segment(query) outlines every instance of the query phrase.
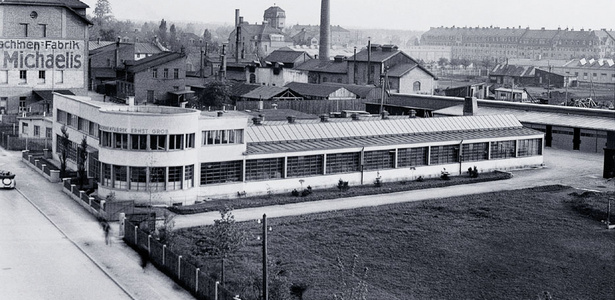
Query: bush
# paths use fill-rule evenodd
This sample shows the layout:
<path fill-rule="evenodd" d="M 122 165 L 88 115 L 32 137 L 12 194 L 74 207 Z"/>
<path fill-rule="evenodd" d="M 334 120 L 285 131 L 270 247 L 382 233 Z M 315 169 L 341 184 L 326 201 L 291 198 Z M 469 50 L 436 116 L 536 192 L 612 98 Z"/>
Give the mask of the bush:
<path fill-rule="evenodd" d="M 310 195 L 312 193 L 311 189 L 307 190 L 309 189 L 304 189 L 301 194 L 302 198 L 303 197 Z"/>
<path fill-rule="evenodd" d="M 344 192 L 348 190 L 349 189 L 349 185 L 348 181 L 344 181 L 340 178 L 337 186 L 340 191 L 340 192 Z"/>
<path fill-rule="evenodd" d="M 297 197 L 299 196 L 299 192 L 295 189 L 293 189 L 293 191 L 291 193 L 292 196 Z"/>

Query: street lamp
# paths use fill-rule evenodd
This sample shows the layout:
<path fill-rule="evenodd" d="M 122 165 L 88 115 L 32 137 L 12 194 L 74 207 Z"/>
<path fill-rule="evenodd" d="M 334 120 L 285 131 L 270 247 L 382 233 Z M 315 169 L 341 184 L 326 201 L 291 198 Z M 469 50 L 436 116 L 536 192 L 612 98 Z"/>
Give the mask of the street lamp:
<path fill-rule="evenodd" d="M 267 223 L 266 214 L 263 214 L 262 220 L 258 220 L 258 224 L 262 224 L 262 247 L 263 281 L 263 300 L 268 300 L 268 283 L 267 260 L 267 232 L 273 229 L 271 227 L 267 227 Z"/>

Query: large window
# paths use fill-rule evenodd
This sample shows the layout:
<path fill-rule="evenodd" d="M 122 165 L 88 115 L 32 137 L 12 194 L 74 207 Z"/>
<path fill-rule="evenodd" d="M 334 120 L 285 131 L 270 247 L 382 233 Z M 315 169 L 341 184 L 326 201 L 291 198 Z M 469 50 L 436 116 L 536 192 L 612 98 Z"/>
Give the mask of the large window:
<path fill-rule="evenodd" d="M 101 133 L 100 142 L 101 146 L 106 147 L 111 147 L 112 145 L 112 133 L 110 132 L 102 131 Z"/>
<path fill-rule="evenodd" d="M 479 161 L 488 159 L 488 148 L 489 142 L 482 143 L 462 144 L 462 161 L 466 162 L 467 161 Z"/>
<path fill-rule="evenodd" d="M 127 175 L 127 167 L 125 166 L 120 166 L 114 165 L 113 168 L 113 187 L 117 189 L 126 189 L 128 188 Z"/>
<path fill-rule="evenodd" d="M 182 184 L 183 166 L 174 166 L 168 168 L 168 184 L 167 189 L 170 190 L 178 190 L 182 189 Z"/>
<path fill-rule="evenodd" d="M 182 134 L 177 134 L 175 135 L 170 135 L 169 138 L 169 150 L 179 150 L 183 149 L 183 141 L 184 135 Z"/>
<path fill-rule="evenodd" d="M 533 156 L 542 155 L 542 139 L 536 139 L 519 140 L 518 155 L 520 157 Z"/>
<path fill-rule="evenodd" d="M 114 144 L 113 148 L 120 149 L 128 149 L 128 134 L 117 133 L 113 133 L 113 138 Z"/>
<path fill-rule="evenodd" d="M 327 174 L 345 173 L 354 172 L 360 171 L 360 152 L 356 152 L 352 153 L 345 153 L 327 154 L 326 159 L 326 170 Z"/>
<path fill-rule="evenodd" d="M 430 153 L 430 165 L 447 164 L 458 162 L 459 145 L 445 145 L 443 146 L 431 146 Z"/>
<path fill-rule="evenodd" d="M 186 134 L 186 141 L 185 148 L 195 148 L 195 134 L 193 133 L 191 134 Z"/>
<path fill-rule="evenodd" d="M 243 143 L 243 129 L 234 130 L 217 130 L 203 131 L 202 134 L 203 145 L 209 145 L 230 144 L 239 144 Z"/>
<path fill-rule="evenodd" d="M 284 170 L 284 158 L 272 158 L 268 159 L 264 159 L 246 160 L 246 181 L 263 180 L 281 178 Z"/>
<path fill-rule="evenodd" d="M 417 148 L 412 148 L 398 149 L 398 167 L 421 166 L 427 165 L 428 147 L 419 147 Z"/>
<path fill-rule="evenodd" d="M 194 187 L 194 165 L 189 165 L 184 167 L 184 184 L 185 188 L 190 188 Z"/>
<path fill-rule="evenodd" d="M 503 159 L 515 157 L 516 143 L 513 139 L 509 141 L 497 141 L 491 142 L 491 151 L 490 156 L 491 154 L 491 159 Z"/>
<path fill-rule="evenodd" d="M 242 181 L 242 161 L 226 161 L 228 162 L 223 162 L 201 163 L 201 185 L 210 184 Z"/>
<path fill-rule="evenodd" d="M 143 191 L 147 190 L 147 168 L 145 167 L 130 167 L 130 189 L 132 190 L 136 190 Z"/>
<path fill-rule="evenodd" d="M 152 150 L 165 151 L 166 149 L 166 140 L 167 136 L 165 135 L 150 135 L 150 149 Z"/>
<path fill-rule="evenodd" d="M 101 164 L 102 166 L 102 185 L 110 187 L 111 185 L 112 180 L 111 179 L 111 165 L 103 163 Z"/>
<path fill-rule="evenodd" d="M 131 136 L 131 149 L 134 150 L 147 150 L 147 135 L 143 135 L 133 134 Z"/>
<path fill-rule="evenodd" d="M 368 151 L 364 152 L 364 170 L 378 170 L 394 168 L 394 157 L 395 155 L 393 150 L 380 150 L 378 151 Z"/>
<path fill-rule="evenodd" d="M 164 167 L 153 167 L 151 168 L 150 169 L 150 189 L 156 191 L 161 190 L 165 190 L 166 174 L 166 168 Z"/>
<path fill-rule="evenodd" d="M 316 175 L 323 174 L 323 155 L 314 155 L 310 156 L 305 156 L 287 157 L 287 177 L 298 177 Z"/>

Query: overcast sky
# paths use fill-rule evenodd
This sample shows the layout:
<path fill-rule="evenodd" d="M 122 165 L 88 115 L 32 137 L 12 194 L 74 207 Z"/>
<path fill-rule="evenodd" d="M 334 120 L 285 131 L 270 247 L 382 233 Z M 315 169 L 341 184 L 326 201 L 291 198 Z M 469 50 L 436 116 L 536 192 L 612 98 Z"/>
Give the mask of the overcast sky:
<path fill-rule="evenodd" d="M 533 29 L 544 27 L 548 29 L 566 28 L 583 29 L 615 29 L 615 0 L 517 0 L 513 1 L 487 0 L 331 0 L 331 24 L 351 28 L 375 28 L 427 30 L 431 27 L 446 26 L 470 26 L 529 27 Z M 264 10 L 275 4 L 286 11 L 286 25 L 303 24 L 318 24 L 320 17 L 320 0 L 279 0 L 275 1 L 253 0 L 109 0 L 115 17 L 121 20 L 138 20 L 159 21 L 163 18 L 171 23 L 182 22 L 224 23 L 233 25 L 235 9 L 240 9 L 240 15 L 249 23 L 262 22 Z M 97 0 L 80 0 L 91 6 L 87 14 L 92 14 Z"/>

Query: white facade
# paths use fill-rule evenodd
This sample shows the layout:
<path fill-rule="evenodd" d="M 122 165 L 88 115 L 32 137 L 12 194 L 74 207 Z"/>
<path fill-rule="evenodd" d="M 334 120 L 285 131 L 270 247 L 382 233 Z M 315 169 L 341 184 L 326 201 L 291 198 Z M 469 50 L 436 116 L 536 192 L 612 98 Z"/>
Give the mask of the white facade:
<path fill-rule="evenodd" d="M 302 187 L 323 188 L 336 186 L 340 178 L 351 185 L 372 184 L 378 174 L 384 181 L 413 180 L 419 177 L 436 177 L 445 168 L 453 175 L 463 174 L 468 168 L 476 166 L 480 172 L 528 167 L 542 164 L 543 133 L 525 128 L 512 116 L 484 116 L 422 119 L 400 119 L 365 121 L 332 121 L 323 123 L 271 125 L 253 125 L 249 123 L 250 116 L 240 112 L 201 112 L 197 110 L 170 107 L 121 105 L 95 101 L 85 97 L 55 94 L 54 99 L 53 155 L 56 160 L 61 153 L 62 126 L 67 128 L 73 156 L 84 135 L 92 149 L 90 155 L 97 158 L 96 162 L 89 161 L 89 176 L 98 178 L 98 195 L 102 197 L 114 192 L 116 199 L 133 200 L 137 203 L 171 205 L 176 203 L 191 204 L 198 200 L 235 197 L 239 194 L 256 195 L 291 191 Z M 75 161 L 69 154 L 69 168 L 76 169 Z"/>

